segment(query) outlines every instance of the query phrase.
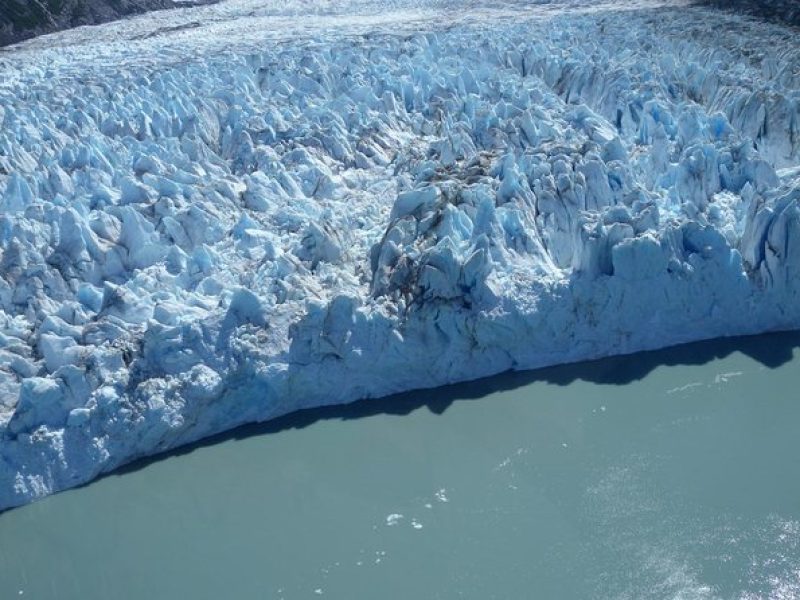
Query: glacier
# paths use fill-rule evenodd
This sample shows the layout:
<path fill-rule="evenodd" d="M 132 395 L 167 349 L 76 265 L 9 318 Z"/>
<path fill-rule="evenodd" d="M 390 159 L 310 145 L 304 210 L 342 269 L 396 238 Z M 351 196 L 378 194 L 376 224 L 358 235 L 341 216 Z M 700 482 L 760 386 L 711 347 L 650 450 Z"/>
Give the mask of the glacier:
<path fill-rule="evenodd" d="M 623 354 L 701 339 L 800 328 L 800 48 L 792 28 L 674 0 L 525 2 L 379 1 L 325 2 L 232 0 L 34 38 L 0 54 L 0 510 L 87 482 L 128 462 L 231 428 L 301 409 L 467 380 L 507 371 Z"/>

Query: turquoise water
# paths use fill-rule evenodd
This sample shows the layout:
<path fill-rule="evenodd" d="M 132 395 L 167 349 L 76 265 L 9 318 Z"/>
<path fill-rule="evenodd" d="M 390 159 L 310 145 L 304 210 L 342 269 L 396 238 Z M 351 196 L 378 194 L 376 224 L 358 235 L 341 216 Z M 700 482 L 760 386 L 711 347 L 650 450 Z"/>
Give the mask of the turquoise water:
<path fill-rule="evenodd" d="M 800 368 L 797 333 L 686 346 L 672 350 L 501 377 L 475 383 L 307 413 L 263 426 L 247 428 L 182 453 L 135 467 L 82 488 L 0 515 L 0 598 L 73 599 L 339 598 L 343 599 L 714 598 L 800 598 Z"/>

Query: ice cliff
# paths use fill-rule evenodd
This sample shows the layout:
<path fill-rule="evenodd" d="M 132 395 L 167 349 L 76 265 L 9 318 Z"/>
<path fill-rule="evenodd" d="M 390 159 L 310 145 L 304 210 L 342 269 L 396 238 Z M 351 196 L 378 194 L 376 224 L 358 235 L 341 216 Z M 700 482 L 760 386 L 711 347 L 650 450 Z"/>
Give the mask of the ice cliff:
<path fill-rule="evenodd" d="M 0 56 L 0 509 L 88 481 L 122 464 L 247 422 L 268 419 L 297 409 L 475 378 L 500 372 L 649 349 L 692 340 L 800 327 L 800 47 L 787 27 L 664 2 L 637 3 L 636 10 L 594 3 L 480 5 L 441 3 L 423 8 L 354 3 L 352 16 L 335 12 L 292 21 L 268 8 L 253 16 L 251 1 L 203 9 L 210 26 L 177 23 L 142 37 L 145 21 L 132 22 L 130 40 L 87 38 L 55 37 Z"/>

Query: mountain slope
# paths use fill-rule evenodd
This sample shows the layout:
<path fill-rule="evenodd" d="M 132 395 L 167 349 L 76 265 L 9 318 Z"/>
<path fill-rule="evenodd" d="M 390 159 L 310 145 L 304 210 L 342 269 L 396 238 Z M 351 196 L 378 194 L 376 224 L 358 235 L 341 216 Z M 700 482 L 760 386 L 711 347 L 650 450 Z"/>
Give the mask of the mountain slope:
<path fill-rule="evenodd" d="M 152 10 L 171 8 L 187 5 L 173 0 L 0 0 L 0 47 L 42 34 L 78 26 L 103 23 L 129 15 L 138 14 Z"/>
<path fill-rule="evenodd" d="M 703 4 L 729 10 L 748 14 L 774 21 L 783 22 L 795 26 L 800 26 L 800 4 L 795 0 L 704 0 Z"/>

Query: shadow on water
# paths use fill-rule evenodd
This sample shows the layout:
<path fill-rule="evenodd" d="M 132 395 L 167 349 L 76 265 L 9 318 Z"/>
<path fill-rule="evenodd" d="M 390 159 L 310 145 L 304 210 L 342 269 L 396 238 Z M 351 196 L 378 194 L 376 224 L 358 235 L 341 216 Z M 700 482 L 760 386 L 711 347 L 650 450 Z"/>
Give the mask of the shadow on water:
<path fill-rule="evenodd" d="M 245 425 L 163 453 L 137 460 L 106 475 L 113 476 L 134 472 L 163 459 L 190 453 L 197 449 L 233 440 L 239 440 L 295 429 L 302 429 L 323 420 L 353 420 L 379 415 L 406 415 L 424 406 L 437 415 L 443 414 L 454 402 L 481 399 L 490 394 L 519 388 L 539 381 L 564 387 L 578 380 L 604 385 L 625 385 L 642 379 L 659 366 L 699 366 L 738 352 L 744 354 L 769 369 L 778 368 L 791 360 L 795 349 L 800 347 L 800 330 L 744 337 L 723 338 L 692 343 L 659 350 L 526 371 L 508 372 L 483 379 L 436 388 L 412 391 L 377 399 L 360 400 L 350 404 L 306 409 L 264 422 Z"/>

